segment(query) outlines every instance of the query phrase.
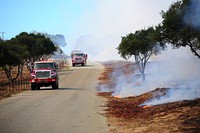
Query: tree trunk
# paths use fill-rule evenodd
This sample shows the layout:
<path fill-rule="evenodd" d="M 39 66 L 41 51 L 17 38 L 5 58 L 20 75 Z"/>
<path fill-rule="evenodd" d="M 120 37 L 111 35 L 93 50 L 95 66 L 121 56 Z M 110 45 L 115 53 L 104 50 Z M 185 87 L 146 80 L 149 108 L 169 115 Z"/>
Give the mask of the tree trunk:
<path fill-rule="evenodd" d="M 20 77 L 22 80 L 23 76 L 23 70 L 24 64 L 23 62 L 20 66 Z"/>
<path fill-rule="evenodd" d="M 20 65 L 21 67 L 20 63 L 17 67 L 18 67 L 17 70 L 18 70 L 16 75 L 15 78 L 12 78 L 12 82 L 14 82 L 20 75 L 20 68 L 21 70 Z"/>
<path fill-rule="evenodd" d="M 142 81 L 145 81 L 145 73 L 143 71 L 142 76 Z"/>
<path fill-rule="evenodd" d="M 12 70 L 11 66 L 1 66 L 4 71 L 9 82 L 11 83 L 12 81 L 11 68 Z"/>
<path fill-rule="evenodd" d="M 142 81 L 145 81 L 145 71 L 146 61 L 145 63 L 143 59 L 142 61 L 136 61 L 136 63 L 138 66 L 140 72 L 142 76 Z"/>
<path fill-rule="evenodd" d="M 191 43 L 187 46 L 189 46 L 191 50 L 194 54 L 196 56 L 200 59 L 200 56 L 197 52 L 193 47 Z"/>
<path fill-rule="evenodd" d="M 12 66 L 1 66 L 5 73 L 7 78 L 10 83 L 14 82 L 19 76 L 20 74 L 20 65 L 18 65 L 18 71 L 15 77 L 16 78 L 13 78 L 12 71 L 13 70 Z"/>

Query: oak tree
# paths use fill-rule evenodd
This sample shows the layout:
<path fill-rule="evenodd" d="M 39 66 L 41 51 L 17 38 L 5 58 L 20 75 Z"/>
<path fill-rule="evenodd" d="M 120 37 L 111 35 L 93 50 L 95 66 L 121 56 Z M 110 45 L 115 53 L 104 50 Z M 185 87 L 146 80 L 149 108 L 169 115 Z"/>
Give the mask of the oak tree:
<path fill-rule="evenodd" d="M 183 1 L 178 1 L 172 4 L 168 10 L 165 13 L 163 10 L 161 14 L 163 19 L 162 24 L 162 36 L 166 43 L 170 43 L 172 44 L 174 48 L 184 47 L 188 46 L 194 54 L 196 56 L 200 59 L 200 51 L 199 53 L 200 47 L 200 32 L 199 27 L 200 29 L 200 23 L 198 28 L 196 22 L 199 18 L 199 8 L 200 2 L 197 0 L 181 0 Z"/>
<path fill-rule="evenodd" d="M 134 34 L 132 33 L 124 37 L 122 37 L 121 42 L 117 48 L 118 50 L 118 54 L 122 55 L 120 56 L 127 60 L 133 56 L 138 67 L 140 72 L 141 72 L 143 81 L 145 80 L 145 68 L 148 61 L 152 54 L 157 54 L 160 50 L 161 47 L 160 46 L 161 43 L 158 42 L 159 38 L 159 34 L 158 34 L 157 30 L 152 27 L 149 27 L 151 28 L 136 31 Z"/>

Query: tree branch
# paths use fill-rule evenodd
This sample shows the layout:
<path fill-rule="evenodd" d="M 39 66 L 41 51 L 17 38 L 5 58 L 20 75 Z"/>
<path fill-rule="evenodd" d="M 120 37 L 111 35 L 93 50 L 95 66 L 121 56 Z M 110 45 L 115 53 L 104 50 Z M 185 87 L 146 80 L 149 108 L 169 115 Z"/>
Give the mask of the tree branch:
<path fill-rule="evenodd" d="M 196 56 L 200 59 L 200 56 L 197 52 L 193 47 L 193 46 L 189 40 L 188 46 L 189 46 L 191 50 L 194 54 Z"/>

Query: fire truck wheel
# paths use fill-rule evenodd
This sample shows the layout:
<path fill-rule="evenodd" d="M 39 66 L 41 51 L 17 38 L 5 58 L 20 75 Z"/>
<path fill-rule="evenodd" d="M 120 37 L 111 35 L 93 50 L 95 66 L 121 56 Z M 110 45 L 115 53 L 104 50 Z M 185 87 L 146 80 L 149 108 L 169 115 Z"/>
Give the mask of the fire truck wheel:
<path fill-rule="evenodd" d="M 35 87 L 38 89 L 36 90 L 40 90 L 40 86 Z"/>
<path fill-rule="evenodd" d="M 31 90 L 36 90 L 36 85 L 35 84 L 31 84 Z"/>
<path fill-rule="evenodd" d="M 58 89 L 58 83 L 54 83 L 53 85 L 52 83 L 52 89 Z"/>
<path fill-rule="evenodd" d="M 84 66 L 84 63 L 82 63 L 81 66 Z"/>
<path fill-rule="evenodd" d="M 72 65 L 74 68 L 75 64 L 75 63 L 73 63 Z"/>

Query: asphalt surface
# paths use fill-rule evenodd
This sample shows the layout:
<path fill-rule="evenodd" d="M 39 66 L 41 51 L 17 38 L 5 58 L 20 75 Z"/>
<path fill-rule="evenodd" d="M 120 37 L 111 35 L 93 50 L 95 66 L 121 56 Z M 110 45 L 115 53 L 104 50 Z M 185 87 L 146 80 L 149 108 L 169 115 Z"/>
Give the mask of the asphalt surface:
<path fill-rule="evenodd" d="M 82 67 L 75 67 L 68 69 L 63 69 L 60 73 L 60 85 L 58 90 L 52 90 L 51 87 L 42 88 L 41 90 L 31 91 L 25 91 L 21 93 L 12 96 L 12 97 L 4 99 L 0 101 L 0 133 L 106 133 L 110 130 L 108 130 L 106 118 L 102 115 L 104 109 L 103 106 L 105 104 L 105 100 L 100 97 L 96 96 L 96 89 L 98 81 L 98 77 L 103 70 L 103 66 L 101 64 L 94 62 L 89 62 L 88 66 Z"/>

